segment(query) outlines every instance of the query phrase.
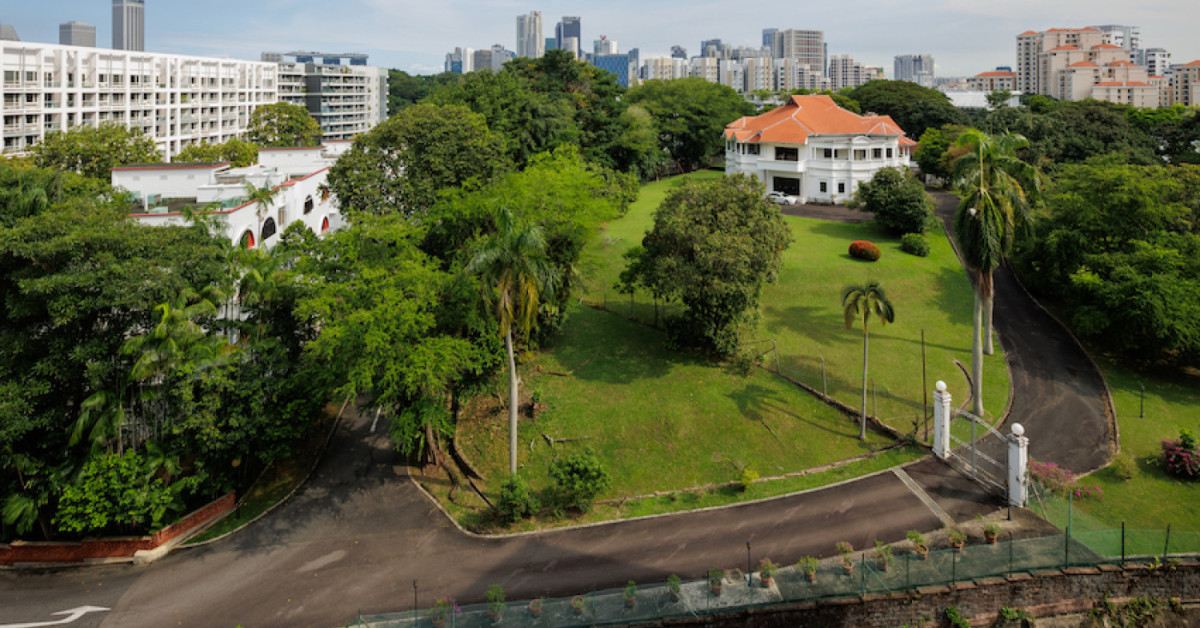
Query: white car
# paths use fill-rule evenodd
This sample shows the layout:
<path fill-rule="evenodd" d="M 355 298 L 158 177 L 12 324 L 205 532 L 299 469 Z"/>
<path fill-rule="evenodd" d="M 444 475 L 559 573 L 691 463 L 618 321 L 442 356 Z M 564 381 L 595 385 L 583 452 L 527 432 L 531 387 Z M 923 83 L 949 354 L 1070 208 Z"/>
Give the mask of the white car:
<path fill-rule="evenodd" d="M 770 202 L 782 205 L 793 205 L 798 203 L 798 199 L 796 196 L 788 195 L 784 193 L 776 191 L 772 191 L 767 194 L 765 198 Z"/>

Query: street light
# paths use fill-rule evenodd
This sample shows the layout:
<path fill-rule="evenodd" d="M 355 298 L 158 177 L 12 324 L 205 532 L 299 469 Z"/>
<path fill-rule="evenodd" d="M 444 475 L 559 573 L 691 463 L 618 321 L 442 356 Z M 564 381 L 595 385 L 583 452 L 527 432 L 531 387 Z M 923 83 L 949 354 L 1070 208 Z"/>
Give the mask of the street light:
<path fill-rule="evenodd" d="M 1139 417 L 1140 418 L 1144 418 L 1144 400 L 1145 386 L 1141 384 L 1140 389 Z"/>
<path fill-rule="evenodd" d="M 413 579 L 412 584 L 414 595 L 414 605 L 413 609 L 414 619 L 416 616 L 419 608 L 418 603 L 418 579 Z"/>

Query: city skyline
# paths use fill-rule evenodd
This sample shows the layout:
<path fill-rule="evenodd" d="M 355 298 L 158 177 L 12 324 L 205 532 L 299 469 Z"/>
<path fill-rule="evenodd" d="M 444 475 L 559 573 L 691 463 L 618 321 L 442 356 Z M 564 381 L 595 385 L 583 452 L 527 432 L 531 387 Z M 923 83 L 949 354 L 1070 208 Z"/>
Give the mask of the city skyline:
<path fill-rule="evenodd" d="M 147 51 L 254 59 L 264 50 L 313 49 L 370 54 L 372 64 L 418 73 L 441 72 L 445 53 L 457 47 L 486 48 L 498 43 L 515 51 L 514 22 L 516 16 L 541 10 L 548 35 L 565 14 L 582 17 L 581 47 L 588 51 L 601 34 L 642 51 L 642 57 L 669 56 L 672 45 L 680 45 L 697 55 L 700 41 L 717 38 L 732 45 L 759 46 L 764 28 L 824 30 L 830 54 L 851 54 L 860 62 L 891 69 L 895 55 L 925 53 L 935 56 L 938 76 L 967 76 L 1014 63 L 1014 37 L 1022 31 L 1116 23 L 1140 27 L 1143 47 L 1166 48 L 1177 64 L 1200 58 L 1200 47 L 1189 38 L 1190 20 L 1182 19 L 1196 10 L 1181 0 L 1150 0 L 1134 6 L 1109 0 L 1036 5 L 1029 0 L 1006 0 L 980 5 L 943 0 L 900 11 L 895 4 L 861 0 L 848 5 L 807 7 L 802 14 L 785 2 L 764 0 L 752 15 L 729 11 L 725 3 L 666 0 L 653 5 L 617 0 L 600 7 L 577 1 L 547 3 L 506 1 L 419 3 L 403 0 L 358 0 L 331 14 L 327 5 L 305 0 L 266 0 L 253 12 L 244 11 L 244 3 L 216 0 L 202 4 L 149 1 L 145 29 Z M 73 20 L 95 24 L 99 33 L 111 32 L 111 0 L 45 0 L 8 8 L 0 21 L 15 26 L 24 41 L 57 42 L 59 24 Z M 101 48 L 112 45 L 98 37 Z"/>

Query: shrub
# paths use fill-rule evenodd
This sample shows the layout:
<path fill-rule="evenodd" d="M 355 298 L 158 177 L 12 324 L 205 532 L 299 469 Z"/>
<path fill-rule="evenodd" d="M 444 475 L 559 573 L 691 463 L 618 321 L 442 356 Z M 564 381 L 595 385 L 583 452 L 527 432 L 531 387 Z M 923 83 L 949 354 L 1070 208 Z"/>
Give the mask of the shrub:
<path fill-rule="evenodd" d="M 1164 467 L 1171 474 L 1184 479 L 1194 480 L 1200 477 L 1200 455 L 1198 455 L 1194 436 L 1188 430 L 1181 430 L 1180 439 L 1176 441 L 1165 440 L 1161 442 L 1162 451 L 1161 460 Z"/>
<path fill-rule="evenodd" d="M 849 253 L 852 257 L 872 262 L 877 261 L 881 256 L 881 252 L 879 248 L 869 241 L 855 241 L 850 244 Z"/>
<path fill-rule="evenodd" d="M 907 233 L 902 236 L 901 241 L 901 250 L 916 256 L 923 257 L 928 256 L 930 249 L 930 245 L 927 239 L 921 233 Z"/>
<path fill-rule="evenodd" d="M 522 519 L 533 515 L 540 507 L 537 497 L 530 489 L 527 482 L 519 476 L 513 476 L 501 485 L 499 496 L 495 503 L 495 509 L 498 516 L 507 523 L 515 523 Z"/>
<path fill-rule="evenodd" d="M 493 584 L 488 587 L 485 595 L 489 608 L 493 612 L 498 612 L 503 609 L 506 598 L 502 585 L 497 584 Z"/>
<path fill-rule="evenodd" d="M 1125 481 L 1133 478 L 1137 472 L 1136 462 L 1131 454 L 1124 452 L 1117 456 L 1113 461 L 1111 468 L 1114 475 L 1120 480 Z"/>
<path fill-rule="evenodd" d="M 1032 478 L 1048 490 L 1061 497 L 1065 497 L 1070 493 L 1079 498 L 1090 497 L 1103 498 L 1103 490 L 1098 486 L 1077 484 L 1077 476 L 1071 470 L 1060 467 L 1054 463 L 1043 463 L 1031 460 L 1029 467 Z"/>
<path fill-rule="evenodd" d="M 924 232 L 934 221 L 934 205 L 920 181 L 904 170 L 897 168 L 884 168 L 877 172 L 872 179 L 859 185 L 854 196 L 856 208 L 873 213 L 875 222 L 894 233 Z"/>
<path fill-rule="evenodd" d="M 742 492 L 747 491 L 756 480 L 760 477 L 758 472 L 751 468 L 747 467 L 740 474 L 738 482 L 739 484 L 738 489 Z"/>
<path fill-rule="evenodd" d="M 582 512 L 589 512 L 596 495 L 606 489 L 612 483 L 610 475 L 592 449 L 588 448 L 581 451 L 566 455 L 552 464 L 549 473 L 556 484 L 556 495 L 562 507 Z"/>

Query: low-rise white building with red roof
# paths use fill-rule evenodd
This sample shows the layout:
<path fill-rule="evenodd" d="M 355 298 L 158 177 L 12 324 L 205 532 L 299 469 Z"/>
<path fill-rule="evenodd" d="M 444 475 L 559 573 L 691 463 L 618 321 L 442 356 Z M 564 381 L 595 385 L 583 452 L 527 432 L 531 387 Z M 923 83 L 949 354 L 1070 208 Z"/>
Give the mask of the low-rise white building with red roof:
<path fill-rule="evenodd" d="M 841 108 L 827 95 L 794 96 L 781 107 L 757 116 L 742 117 L 725 128 L 727 174 L 746 173 L 763 181 L 768 190 L 796 196 L 803 202 L 843 202 L 851 197 L 860 183 L 870 180 L 882 167 L 909 167 L 911 152 L 916 145 L 889 116 L 860 115 Z"/>

